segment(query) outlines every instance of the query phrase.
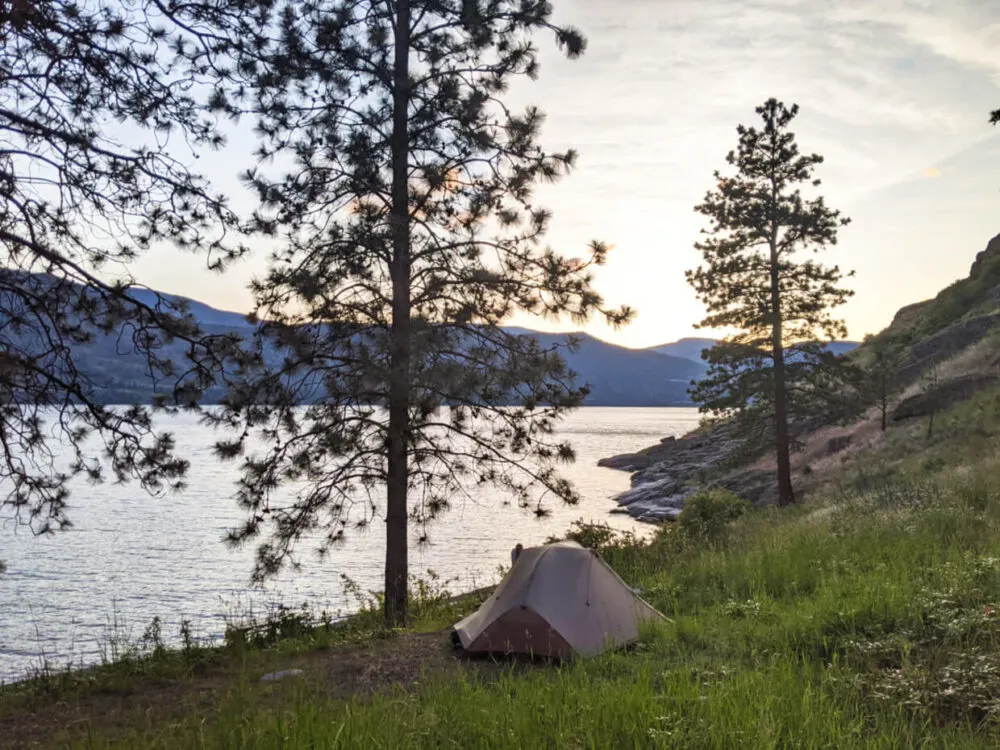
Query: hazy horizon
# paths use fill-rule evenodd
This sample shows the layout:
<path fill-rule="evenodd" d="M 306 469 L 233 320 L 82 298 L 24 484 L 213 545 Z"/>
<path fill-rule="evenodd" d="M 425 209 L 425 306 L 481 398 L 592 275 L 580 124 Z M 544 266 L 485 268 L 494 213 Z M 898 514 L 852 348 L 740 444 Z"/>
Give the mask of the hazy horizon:
<path fill-rule="evenodd" d="M 754 122 L 754 107 L 771 96 L 802 106 L 794 128 L 803 152 L 818 152 L 827 159 L 818 171 L 828 203 L 854 219 L 823 259 L 857 271 L 854 299 L 841 310 L 852 340 L 885 327 L 900 307 L 926 299 L 967 273 L 975 256 L 1000 229 L 996 204 L 1000 187 L 1000 129 L 988 125 L 988 113 L 1000 105 L 1000 5 L 984 0 L 955 0 L 940 8 L 906 0 L 888 0 L 875 9 L 859 1 L 830 6 L 817 0 L 719 0 L 715 2 L 634 0 L 613 5 L 593 0 L 555 0 L 555 21 L 580 27 L 589 38 L 589 50 L 579 62 L 562 60 L 549 39 L 537 40 L 543 51 L 540 80 L 519 83 L 509 96 L 514 104 L 536 103 L 549 115 L 542 142 L 549 149 L 574 148 L 580 152 L 579 168 L 565 180 L 537 191 L 540 201 L 555 212 L 549 242 L 570 256 L 581 253 L 589 239 L 602 239 L 616 246 L 596 283 L 609 303 L 633 305 L 639 314 L 635 322 L 616 333 L 597 321 L 580 329 L 611 343 L 637 348 L 714 333 L 692 328 L 703 312 L 682 274 L 701 260 L 692 246 L 705 222 L 693 211 L 736 142 L 736 124 Z M 220 276 L 205 270 L 203 259 L 161 247 L 139 260 L 132 269 L 139 282 L 226 310 L 249 311 L 248 280 L 265 268 L 263 250 Z M 198 166 L 244 211 L 251 205 L 235 175 L 252 164 L 250 122 L 230 131 L 230 143 L 223 151 L 202 156 Z M 578 330 L 519 316 L 509 324 L 544 330 Z"/>

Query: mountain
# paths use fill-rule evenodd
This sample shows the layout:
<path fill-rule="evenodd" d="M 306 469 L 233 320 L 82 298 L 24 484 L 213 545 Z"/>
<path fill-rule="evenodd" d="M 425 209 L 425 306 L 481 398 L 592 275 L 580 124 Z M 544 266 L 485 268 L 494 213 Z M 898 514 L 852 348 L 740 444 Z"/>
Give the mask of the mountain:
<path fill-rule="evenodd" d="M 860 342 L 848 341 L 835 341 L 827 344 L 826 349 L 836 355 L 839 356 L 846 354 L 854 350 L 860 346 Z"/>
<path fill-rule="evenodd" d="M 131 296 L 139 302 L 155 307 L 158 301 L 174 308 L 185 308 L 203 326 L 215 326 L 237 330 L 249 330 L 253 327 L 247 320 L 244 314 L 228 311 L 219 310 L 208 305 L 185 297 L 163 293 L 145 289 L 136 289 L 131 292 Z"/>
<path fill-rule="evenodd" d="M 561 334 L 547 333 L 509 326 L 506 331 L 520 335 L 534 336 L 546 347 L 564 344 L 571 335 L 579 344 L 574 351 L 564 350 L 563 355 L 571 369 L 576 372 L 578 382 L 587 384 L 591 389 L 585 403 L 592 406 L 675 406 L 692 404 L 687 392 L 692 380 L 702 377 L 707 367 L 698 360 L 613 345 L 584 333 Z M 204 328 L 213 332 L 247 332 L 253 328 L 242 314 L 218 310 L 203 303 L 172 295 L 145 291 L 146 303 L 155 303 L 156 297 L 176 306 L 183 305 Z"/>
<path fill-rule="evenodd" d="M 648 348 L 644 351 L 649 351 L 661 354 L 683 358 L 701 362 L 701 351 L 715 345 L 716 340 L 708 338 L 683 338 L 673 342 Z"/>
<path fill-rule="evenodd" d="M 650 351 L 630 349 L 605 342 L 583 333 L 575 333 L 579 346 L 575 351 L 563 351 L 569 367 L 577 373 L 577 382 L 591 386 L 585 404 L 595 406 L 667 406 L 690 405 L 687 390 L 691 381 L 704 374 L 705 366 L 699 361 Z M 146 372 L 144 359 L 133 352 L 128 340 L 114 335 L 97 335 L 92 342 L 75 346 L 73 357 L 77 365 L 97 386 L 97 398 L 105 403 L 149 403 L 155 390 Z M 139 302 L 173 311 L 185 309 L 207 332 L 217 334 L 234 333 L 247 337 L 253 329 L 244 314 L 220 310 L 199 301 L 151 290 L 134 289 L 131 293 Z M 519 328 L 508 328 L 512 333 L 535 336 L 546 346 L 564 343 L 569 334 L 542 333 Z M 216 403 L 224 395 L 220 388 L 212 388 L 205 395 L 205 403 Z M 183 355 L 183 347 L 178 343 L 167 354 L 180 362 Z"/>
<path fill-rule="evenodd" d="M 571 334 L 579 340 L 578 350 L 564 354 L 568 364 L 578 375 L 578 380 L 592 386 L 586 403 L 590 405 L 625 406 L 666 406 L 691 405 L 687 391 L 691 381 L 702 376 L 707 368 L 702 362 L 646 350 L 631 349 L 610 344 L 583 333 Z M 549 346 L 565 341 L 566 334 L 543 333 L 517 328 L 508 328 L 510 332 L 537 337 L 541 344 Z"/>
<path fill-rule="evenodd" d="M 683 338 L 673 342 L 648 348 L 642 351 L 652 352 L 691 360 L 701 363 L 701 351 L 717 344 L 717 339 L 703 338 Z M 859 342 L 845 341 L 837 341 L 826 344 L 826 348 L 834 354 L 839 356 L 852 351 L 859 346 Z"/>

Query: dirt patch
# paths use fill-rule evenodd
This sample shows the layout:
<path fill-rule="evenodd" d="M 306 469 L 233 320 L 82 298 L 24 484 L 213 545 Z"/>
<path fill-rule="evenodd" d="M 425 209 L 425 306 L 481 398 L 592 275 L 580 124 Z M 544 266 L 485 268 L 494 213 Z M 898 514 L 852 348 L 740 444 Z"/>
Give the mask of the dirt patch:
<path fill-rule="evenodd" d="M 393 687 L 411 688 L 427 675 L 460 670 L 463 662 L 457 657 L 446 632 L 423 634 L 406 634 L 377 642 L 368 646 L 348 650 L 334 649 L 307 661 L 307 666 L 321 669 L 326 692 L 335 697 L 345 698 L 360 694 L 369 694 Z"/>
<path fill-rule="evenodd" d="M 405 633 L 393 637 L 301 654 L 258 653 L 245 664 L 234 658 L 208 668 L 205 673 L 168 680 L 161 677 L 136 677 L 120 688 L 96 689 L 74 698 L 41 695 L 25 701 L 21 710 L 0 715 L 0 744 L 4 748 L 43 748 L 86 737 L 91 732 L 103 737 L 120 737 L 151 730 L 200 714 L 209 722 L 222 701 L 235 691 L 244 690 L 257 706 L 280 706 L 297 686 L 338 699 L 401 688 L 408 691 L 430 676 L 446 676 L 463 670 L 488 679 L 511 669 L 511 661 L 468 658 L 453 649 L 448 631 L 423 634 Z M 259 678 L 272 671 L 302 669 L 303 675 L 273 683 L 261 683 Z M 533 669 L 543 665 L 519 663 L 516 668 Z"/>
<path fill-rule="evenodd" d="M 813 488 L 841 470 L 844 463 L 869 450 L 881 440 L 883 436 L 880 428 L 880 418 L 876 410 L 870 410 L 860 420 L 849 426 L 830 426 L 822 428 L 806 436 L 801 449 L 792 455 L 792 461 L 797 483 L 805 490 Z M 837 444 L 839 449 L 831 452 L 831 443 Z"/>

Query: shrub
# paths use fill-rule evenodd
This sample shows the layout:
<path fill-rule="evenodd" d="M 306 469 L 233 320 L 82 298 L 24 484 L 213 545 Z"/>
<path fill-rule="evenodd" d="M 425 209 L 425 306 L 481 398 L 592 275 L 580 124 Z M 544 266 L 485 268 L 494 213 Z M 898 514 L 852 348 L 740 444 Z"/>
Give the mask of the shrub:
<path fill-rule="evenodd" d="M 698 541 L 715 542 L 724 536 L 730 523 L 744 514 L 749 507 L 748 503 L 729 491 L 721 489 L 701 490 L 690 497 L 678 519 L 678 529 L 686 539 Z"/>
<path fill-rule="evenodd" d="M 581 519 L 572 522 L 571 529 L 567 531 L 563 539 L 551 535 L 545 543 L 552 543 L 562 541 L 573 541 L 588 549 L 604 552 L 609 550 L 642 545 L 634 532 L 618 530 L 605 523 L 586 522 Z"/>

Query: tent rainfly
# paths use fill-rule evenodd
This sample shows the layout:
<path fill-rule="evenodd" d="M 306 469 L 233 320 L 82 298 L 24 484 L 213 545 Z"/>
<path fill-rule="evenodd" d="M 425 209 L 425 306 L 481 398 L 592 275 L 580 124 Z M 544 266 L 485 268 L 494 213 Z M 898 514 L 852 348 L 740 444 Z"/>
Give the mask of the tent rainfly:
<path fill-rule="evenodd" d="M 457 637 L 467 652 L 490 652 L 521 653 L 565 659 L 574 655 L 592 656 L 611 648 L 620 647 L 637 640 L 640 622 L 666 619 L 635 594 L 598 554 L 573 542 L 560 542 L 524 550 L 494 593 L 478 610 L 454 625 Z"/>

